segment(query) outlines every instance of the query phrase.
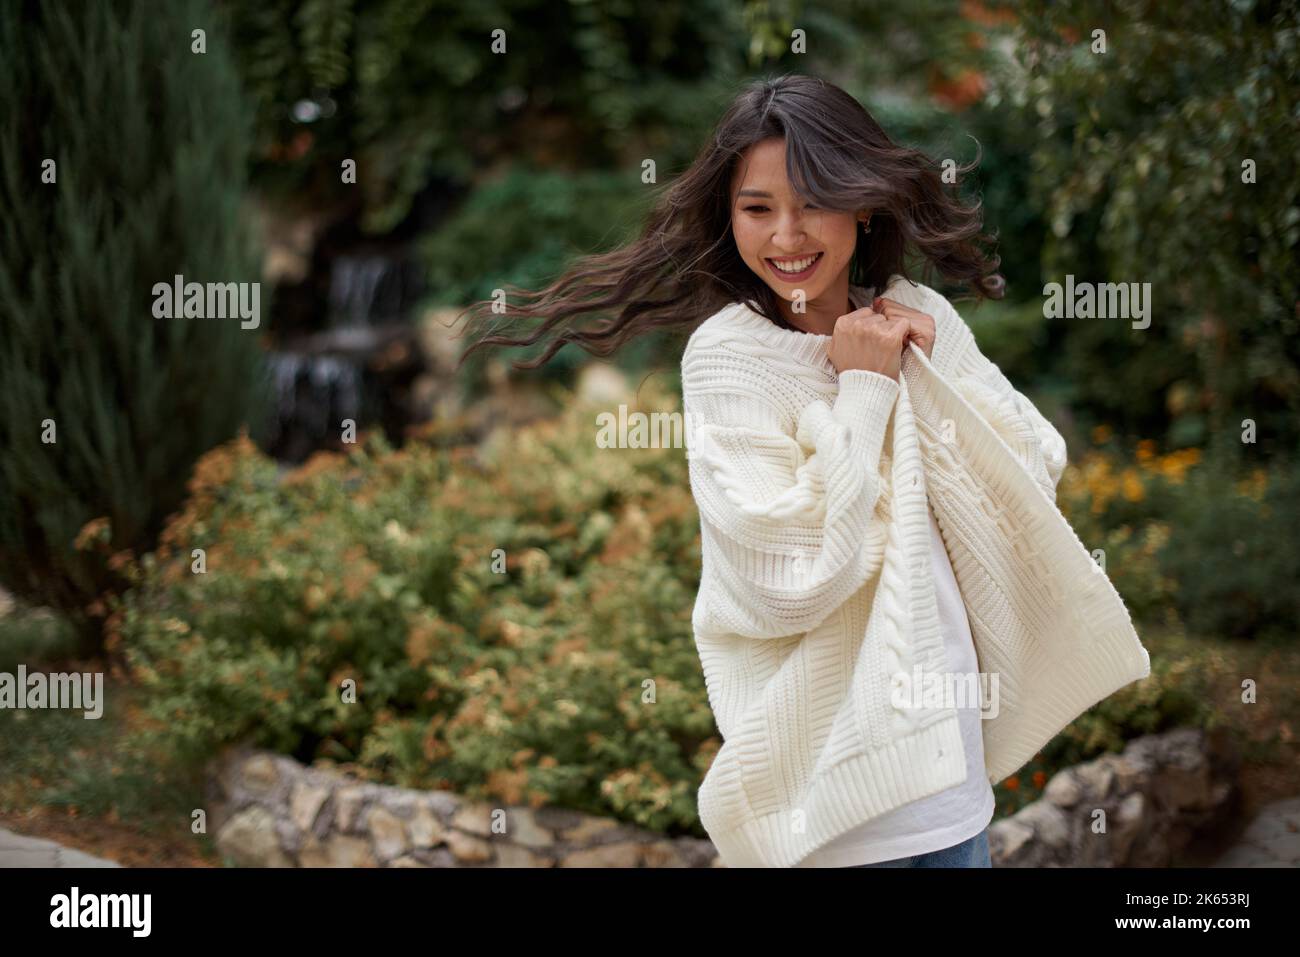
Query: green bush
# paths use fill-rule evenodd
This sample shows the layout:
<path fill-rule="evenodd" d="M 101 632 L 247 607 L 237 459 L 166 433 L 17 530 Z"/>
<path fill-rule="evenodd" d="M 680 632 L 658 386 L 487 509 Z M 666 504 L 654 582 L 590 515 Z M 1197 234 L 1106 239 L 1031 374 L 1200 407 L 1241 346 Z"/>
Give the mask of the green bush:
<path fill-rule="evenodd" d="M 563 173 L 516 165 L 477 188 L 456 213 L 419 243 L 434 304 L 461 307 L 480 299 L 491 299 L 494 289 L 521 288 L 539 290 L 561 275 L 579 255 L 613 249 L 637 233 L 650 207 L 654 186 L 641 183 L 639 168 L 618 172 L 594 171 Z M 639 370 L 655 363 L 677 374 L 679 365 L 663 357 L 681 354 L 665 347 L 663 334 L 650 334 L 636 338 L 611 361 L 628 370 Z M 534 375 L 547 382 L 568 386 L 590 356 L 575 345 L 564 348 Z M 490 356 L 481 351 L 469 357 L 457 382 L 467 402 L 485 389 L 484 369 Z M 495 353 L 503 362 L 530 358 L 541 352 L 545 344 Z"/>
<path fill-rule="evenodd" d="M 718 743 L 689 625 L 699 565 L 698 532 L 681 450 L 598 449 L 593 410 L 576 407 L 559 423 L 506 435 L 482 457 L 414 442 L 394 452 L 377 437 L 345 457 L 323 453 L 280 480 L 275 465 L 245 440 L 212 451 L 196 469 L 190 502 L 167 527 L 160 548 L 131 569 L 140 582 L 116 608 L 114 646 L 120 642 L 147 704 L 150 738 L 184 765 L 209 757 L 224 743 L 247 740 L 311 761 L 339 762 L 377 780 L 522 801 L 552 802 L 667 829 L 693 823 L 695 787 Z M 190 572 L 194 548 L 205 549 L 206 573 Z M 356 681 L 357 704 L 342 700 L 346 679 Z M 495 549 L 504 550 L 505 574 L 492 570 Z"/>
<path fill-rule="evenodd" d="M 1296 625 L 1300 620 L 1300 552 L 1290 539 L 1291 530 L 1300 527 L 1300 476 L 1291 460 L 1278 460 L 1249 480 L 1237 478 L 1235 464 L 1210 457 L 1203 468 L 1192 471 L 1168 518 L 1174 531 L 1160 555 L 1163 574 L 1177 582 L 1176 601 L 1180 616 L 1191 631 L 1231 638 L 1253 638 L 1271 641 L 1294 641 Z"/>
<path fill-rule="evenodd" d="M 241 329 L 239 319 L 158 319 L 153 317 L 153 285 L 183 274 L 187 281 L 256 281 L 256 260 L 241 222 L 248 110 L 208 4 L 195 0 L 165 4 L 128 0 L 88 4 L 54 0 L 40 5 L 5 4 L 0 11 L 0 57 L 8 72 L 0 93 L 0 201 L 7 220 L 0 239 L 0 449 L 0 582 L 31 604 L 56 606 L 81 621 L 93 636 L 98 596 L 121 582 L 108 562 L 115 551 L 148 548 L 167 514 L 182 502 L 186 473 L 200 453 L 231 437 L 256 406 L 259 357 L 255 331 Z M 80 550 L 73 545 L 86 523 L 102 516 L 112 523 L 111 547 Z M 191 53 L 191 30 L 208 27 L 206 54 Z M 55 160 L 56 182 L 42 183 L 43 162 Z M 54 421 L 56 442 L 43 442 L 46 419 Z"/>
<path fill-rule="evenodd" d="M 1106 571 L 1135 616 L 1148 621 L 1180 626 L 1205 637 L 1289 640 L 1300 617 L 1300 553 L 1279 539 L 1278 531 L 1300 523 L 1300 481 L 1290 460 L 1279 459 L 1248 471 L 1240 456 L 1191 448 L 1158 455 L 1151 440 L 1138 443 L 1136 454 L 1109 441 L 1101 448 L 1088 450 L 1069 464 L 1058 490 L 1058 502 L 1087 549 L 1103 551 Z"/>
<path fill-rule="evenodd" d="M 530 0 L 501 0 L 488 6 L 436 0 L 228 0 L 243 77 L 256 102 L 260 178 L 286 197 L 333 200 L 342 159 L 356 159 L 363 227 L 378 234 L 393 229 L 410 212 L 413 198 L 432 182 L 469 182 L 477 169 L 524 157 L 542 164 L 608 166 L 655 155 L 662 169 L 688 161 L 695 142 L 683 128 L 702 129 L 744 69 L 749 27 L 731 0 L 655 5 L 578 3 L 540 5 Z M 294 120 L 295 103 L 313 101 L 321 114 Z M 504 31 L 505 53 L 493 52 L 494 30 Z"/>
<path fill-rule="evenodd" d="M 421 253 L 427 264 L 427 278 L 437 304 L 456 305 L 490 297 L 494 288 L 515 285 L 537 290 L 555 277 L 578 255 L 611 249 L 634 237 L 649 210 L 654 186 L 640 183 L 640 170 L 562 172 L 517 165 L 480 184 L 456 213 L 420 241 Z"/>
<path fill-rule="evenodd" d="M 996 86 L 1007 107 L 1032 130 L 1032 180 L 1024 197 L 1049 224 L 1042 256 L 1043 280 L 1151 283 L 1150 327 L 1138 330 L 1125 319 L 1070 319 L 1061 360 L 1095 413 L 1125 434 L 1155 437 L 1170 447 L 1208 444 L 1236 431 L 1244 414 L 1257 419 L 1262 443 L 1274 453 L 1295 448 L 1300 437 L 1300 326 L 1295 307 L 1300 291 L 1296 258 L 1300 243 L 1300 101 L 1295 77 L 1300 71 L 1300 10 L 1295 2 L 1192 0 L 1170 5 L 1084 0 L 1066 5 L 1033 0 L 1016 10 L 1018 68 Z M 1106 31 L 1106 52 L 1091 49 L 1097 29 Z"/>

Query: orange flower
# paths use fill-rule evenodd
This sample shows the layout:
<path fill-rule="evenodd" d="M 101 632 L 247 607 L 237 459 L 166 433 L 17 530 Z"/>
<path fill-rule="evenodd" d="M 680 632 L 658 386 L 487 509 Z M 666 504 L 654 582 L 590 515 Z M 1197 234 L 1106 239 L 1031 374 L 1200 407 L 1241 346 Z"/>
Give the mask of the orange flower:
<path fill-rule="evenodd" d="M 357 600 L 373 580 L 379 573 L 379 566 L 367 558 L 363 558 L 350 569 L 350 573 L 345 576 L 343 584 L 343 592 L 349 600 Z"/>
<path fill-rule="evenodd" d="M 988 86 L 985 76 L 976 70 L 964 69 L 951 78 L 937 71 L 929 82 L 929 90 L 934 99 L 949 109 L 955 111 L 961 111 L 981 99 Z"/>
<path fill-rule="evenodd" d="M 1133 502 L 1141 501 L 1145 496 L 1145 489 L 1136 471 L 1131 468 L 1126 468 L 1121 476 L 1121 483 L 1123 494 L 1126 500 Z"/>
<path fill-rule="evenodd" d="M 1011 776 L 1003 783 L 1008 790 L 1016 791 L 1019 787 L 1019 780 L 1018 776 Z"/>
<path fill-rule="evenodd" d="M 413 625 L 408 632 L 406 644 L 406 652 L 409 663 L 413 666 L 418 667 L 431 658 L 436 646 L 437 629 L 436 622 L 423 620 Z"/>
<path fill-rule="evenodd" d="M 285 474 L 282 479 L 283 484 L 292 486 L 302 484 L 321 474 L 327 473 L 333 470 L 346 460 L 344 456 L 336 452 L 321 450 L 314 453 L 303 463 L 295 469 Z"/>
<path fill-rule="evenodd" d="M 1170 481 L 1177 483 L 1182 482 L 1188 469 L 1201 459 L 1200 449 L 1193 447 L 1183 449 L 1176 450 L 1160 458 L 1157 465 L 1157 470 Z"/>
<path fill-rule="evenodd" d="M 108 517 L 101 517 L 88 521 L 80 530 L 73 542 L 75 550 L 86 550 L 95 544 L 106 543 L 111 536 L 111 525 Z"/>

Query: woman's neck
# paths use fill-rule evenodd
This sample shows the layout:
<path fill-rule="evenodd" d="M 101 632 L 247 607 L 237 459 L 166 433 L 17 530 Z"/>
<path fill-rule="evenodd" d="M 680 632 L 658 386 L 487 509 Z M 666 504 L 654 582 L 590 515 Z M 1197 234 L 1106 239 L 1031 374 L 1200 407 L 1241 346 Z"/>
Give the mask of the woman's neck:
<path fill-rule="evenodd" d="M 839 318 L 854 310 L 849 297 L 847 276 L 844 276 L 818 298 L 804 302 L 804 310 L 801 314 L 794 311 L 792 304 L 782 299 L 779 304 L 783 317 L 791 326 L 804 332 L 823 335 L 831 335 Z"/>

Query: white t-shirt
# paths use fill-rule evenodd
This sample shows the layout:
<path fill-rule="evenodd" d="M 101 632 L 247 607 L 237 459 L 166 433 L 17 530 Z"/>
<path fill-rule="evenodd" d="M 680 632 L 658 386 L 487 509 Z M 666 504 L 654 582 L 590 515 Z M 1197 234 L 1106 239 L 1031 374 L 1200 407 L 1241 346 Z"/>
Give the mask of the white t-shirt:
<path fill-rule="evenodd" d="M 846 832 L 794 865 L 800 867 L 846 867 L 895 859 L 947 848 L 975 836 L 990 823 L 995 809 L 993 789 L 985 774 L 981 721 L 979 704 L 968 704 L 957 709 L 968 775 L 961 784 L 902 806 L 870 820 Z M 950 670 L 960 674 L 978 673 L 978 663 L 965 609 L 932 507 L 929 511 L 932 564 L 938 612 Z"/>

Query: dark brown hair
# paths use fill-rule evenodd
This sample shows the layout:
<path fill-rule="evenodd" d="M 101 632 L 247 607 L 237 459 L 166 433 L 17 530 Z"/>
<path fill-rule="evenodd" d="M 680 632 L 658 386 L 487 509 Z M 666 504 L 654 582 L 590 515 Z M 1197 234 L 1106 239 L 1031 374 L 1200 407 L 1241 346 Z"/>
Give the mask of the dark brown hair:
<path fill-rule="evenodd" d="M 950 282 L 968 287 L 979 297 L 1002 298 L 1004 282 L 995 272 L 1001 259 L 982 248 L 994 238 L 982 233 L 981 203 L 963 203 L 957 185 L 943 183 L 939 165 L 919 151 L 894 144 L 870 114 L 848 93 L 828 82 L 801 74 L 753 82 L 737 96 L 696 158 L 657 202 L 639 238 L 618 250 L 584 257 L 542 291 L 516 290 L 508 296 L 506 318 L 540 318 L 544 321 L 523 335 L 488 334 L 473 344 L 460 359 L 485 346 L 527 346 L 553 336 L 541 356 L 513 363 L 517 369 L 538 367 L 570 341 L 595 356 L 608 357 L 635 336 L 654 330 L 689 327 L 731 302 L 747 302 L 776 325 L 790 329 L 778 307 L 778 296 L 743 260 L 732 237 L 730 187 L 738 159 L 753 145 L 770 138 L 785 137 L 787 174 L 800 197 L 824 209 L 872 211 L 870 235 L 859 233 L 849 283 L 883 289 L 893 274 L 907 275 L 906 257 L 919 256 L 926 275 L 935 267 Z M 584 313 L 605 317 L 584 330 L 568 322 Z M 489 316 L 492 300 L 482 300 L 466 310 L 476 318 Z M 977 166 L 977 160 L 955 170 L 962 175 Z"/>

